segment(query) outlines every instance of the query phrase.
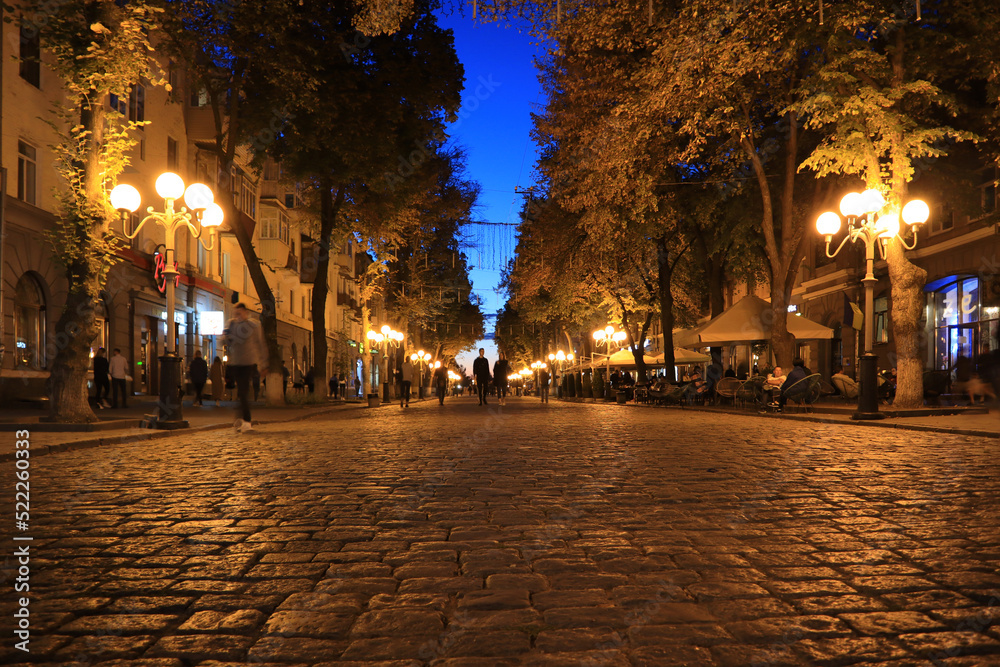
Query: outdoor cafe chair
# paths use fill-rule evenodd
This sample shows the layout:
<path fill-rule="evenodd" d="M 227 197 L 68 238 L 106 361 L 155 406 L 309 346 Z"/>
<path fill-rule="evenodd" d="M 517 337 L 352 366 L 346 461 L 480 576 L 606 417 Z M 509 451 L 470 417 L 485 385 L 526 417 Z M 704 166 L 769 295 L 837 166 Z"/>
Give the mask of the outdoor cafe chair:
<path fill-rule="evenodd" d="M 752 406 L 753 407 L 762 407 L 766 404 L 765 397 L 764 386 L 767 378 L 763 376 L 754 376 L 743 382 L 737 390 L 736 397 L 742 407 Z"/>
<path fill-rule="evenodd" d="M 801 379 L 794 383 L 783 392 L 786 402 L 794 402 L 800 404 L 808 411 L 821 394 L 821 388 L 822 376 L 817 373 Z"/>
<path fill-rule="evenodd" d="M 737 391 L 742 384 L 742 382 L 736 378 L 732 377 L 728 377 L 720 379 L 715 387 L 717 403 L 721 403 L 725 399 L 735 404 Z"/>

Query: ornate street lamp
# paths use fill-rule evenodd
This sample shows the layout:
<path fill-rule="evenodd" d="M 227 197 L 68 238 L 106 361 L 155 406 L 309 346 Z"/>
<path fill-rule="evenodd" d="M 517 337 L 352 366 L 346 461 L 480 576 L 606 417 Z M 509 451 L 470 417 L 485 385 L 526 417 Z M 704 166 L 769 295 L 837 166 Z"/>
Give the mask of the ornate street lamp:
<path fill-rule="evenodd" d="M 900 215 L 895 211 L 883 211 L 886 203 L 882 195 L 876 190 L 867 190 L 862 193 L 852 192 L 846 195 L 840 203 L 840 212 L 847 220 L 847 235 L 836 249 L 831 254 L 830 247 L 834 235 L 839 234 L 842 224 L 841 217 L 833 212 L 826 212 L 820 215 L 816 223 L 817 232 L 825 237 L 827 257 L 833 258 L 840 252 L 849 240 L 853 243 L 862 240 L 866 249 L 866 275 L 862 281 L 865 285 L 866 297 L 864 318 L 865 334 L 864 354 L 861 358 L 860 371 L 860 387 L 858 409 L 851 418 L 858 419 L 879 419 L 885 416 L 878 411 L 877 382 L 877 357 L 873 352 L 874 325 L 873 318 L 873 295 L 876 282 L 873 271 L 876 244 L 881 256 L 885 259 L 885 245 L 895 236 L 905 249 L 911 250 L 915 248 L 919 226 L 926 222 L 929 216 L 929 206 L 920 200 L 912 200 L 903 207 L 902 220 L 908 226 L 913 238 L 909 245 L 900 234 Z"/>
<path fill-rule="evenodd" d="M 548 365 L 542 361 L 536 361 L 531 364 L 531 368 L 535 375 L 536 395 L 541 396 L 541 387 L 540 374 L 541 370 L 548 368 Z M 550 358 L 554 358 L 554 355 L 549 355 Z"/>
<path fill-rule="evenodd" d="M 185 228 L 208 252 L 214 248 L 217 228 L 221 225 L 224 215 L 222 208 L 214 202 L 214 195 L 207 185 L 196 183 L 186 186 L 178 174 L 167 172 L 159 176 L 155 183 L 156 192 L 164 199 L 164 211 L 158 212 L 151 206 L 147 208 L 147 214 L 131 233 L 127 228 L 128 218 L 141 206 L 141 195 L 134 186 L 119 183 L 110 193 L 111 205 L 121 214 L 125 236 L 130 240 L 135 238 L 147 222 L 153 222 L 163 227 L 165 231 L 163 276 L 165 281 L 165 292 L 167 307 L 167 338 L 164 355 L 160 357 L 160 379 L 157 428 L 164 429 L 186 428 L 188 423 L 183 419 L 179 388 L 181 381 L 181 359 L 176 350 L 175 285 L 179 273 L 175 267 L 175 236 L 178 228 Z M 183 196 L 186 207 L 175 208 L 175 202 Z M 209 243 L 201 239 L 206 229 L 209 233 Z"/>
<path fill-rule="evenodd" d="M 383 394 L 382 401 L 388 403 L 390 399 L 389 375 L 388 364 L 389 349 L 394 348 L 399 346 L 405 338 L 404 334 L 394 330 L 388 325 L 383 325 L 379 332 L 369 330 L 366 335 L 370 342 L 370 346 L 378 347 L 382 358 L 384 370 L 382 375 L 383 387 Z"/>
<path fill-rule="evenodd" d="M 620 346 L 621 342 L 627 338 L 626 332 L 622 331 L 615 331 L 614 326 L 608 325 L 604 329 L 595 331 L 593 336 L 597 345 L 603 344 L 607 346 L 606 369 L 606 374 L 605 381 L 610 383 L 610 367 L 611 345 L 614 343 Z"/>
<path fill-rule="evenodd" d="M 432 357 L 431 353 L 427 353 L 423 350 L 420 350 L 416 353 L 410 355 L 411 362 L 414 362 L 418 364 L 418 398 L 424 398 L 423 394 L 422 371 L 424 364 L 429 364 Z"/>

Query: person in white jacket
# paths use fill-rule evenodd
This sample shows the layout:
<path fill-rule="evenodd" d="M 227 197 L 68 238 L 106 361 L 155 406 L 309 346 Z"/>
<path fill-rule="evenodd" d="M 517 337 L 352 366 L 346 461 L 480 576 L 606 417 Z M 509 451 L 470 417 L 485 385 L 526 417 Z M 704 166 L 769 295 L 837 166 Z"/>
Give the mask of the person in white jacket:
<path fill-rule="evenodd" d="M 258 323 L 249 318 L 249 312 L 244 303 L 238 303 L 234 309 L 234 317 L 229 322 L 224 333 L 228 356 L 228 365 L 235 378 L 239 403 L 237 420 L 235 426 L 242 431 L 252 430 L 252 421 L 249 399 L 254 366 L 258 366 L 262 375 L 267 373 L 267 357 L 262 334 Z"/>

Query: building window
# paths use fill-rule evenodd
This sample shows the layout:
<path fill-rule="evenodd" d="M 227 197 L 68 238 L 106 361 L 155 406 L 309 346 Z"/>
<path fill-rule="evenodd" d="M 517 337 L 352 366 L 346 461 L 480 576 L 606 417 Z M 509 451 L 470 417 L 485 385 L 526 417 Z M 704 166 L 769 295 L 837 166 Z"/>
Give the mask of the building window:
<path fill-rule="evenodd" d="M 290 245 L 290 225 L 287 216 L 282 212 L 277 209 L 270 207 L 264 207 L 261 211 L 258 227 L 260 231 L 258 236 L 262 239 L 276 239 L 287 245 Z"/>
<path fill-rule="evenodd" d="M 208 266 L 209 251 L 206 251 L 204 247 L 201 243 L 197 243 L 197 267 L 199 272 L 203 275 L 208 275 Z"/>
<path fill-rule="evenodd" d="M 952 229 L 954 225 L 954 211 L 949 207 L 942 205 L 933 210 L 928 223 L 930 234 L 934 234 Z"/>
<path fill-rule="evenodd" d="M 197 108 L 208 106 L 209 102 L 207 89 L 202 88 L 192 92 L 190 99 L 190 106 Z"/>
<path fill-rule="evenodd" d="M 888 343 L 888 297 L 880 297 L 875 299 L 873 305 L 875 325 L 876 326 L 874 338 L 875 343 Z"/>
<path fill-rule="evenodd" d="M 306 300 L 307 298 L 304 294 L 301 298 L 301 308 L 302 308 L 301 312 L 304 318 L 306 317 L 308 312 L 306 306 Z M 307 318 L 312 320 L 311 315 Z"/>
<path fill-rule="evenodd" d="M 179 167 L 178 142 L 169 136 L 167 139 L 167 168 L 172 171 L 177 171 Z"/>
<path fill-rule="evenodd" d="M 980 302 L 980 284 L 977 277 L 953 276 L 928 284 L 928 321 L 933 330 L 934 342 L 932 352 L 934 356 L 932 363 L 937 370 L 952 370 L 960 357 L 975 358 L 983 345 L 988 348 L 990 340 L 982 335 L 983 330 L 992 331 L 990 321 L 997 319 L 996 309 L 982 309 Z"/>
<path fill-rule="evenodd" d="M 294 309 L 295 299 L 295 290 L 290 290 L 289 303 L 289 312 L 294 315 L 295 313 Z"/>
<path fill-rule="evenodd" d="M 128 110 L 128 104 L 126 99 L 121 98 L 114 94 L 109 94 L 109 107 L 123 116 L 127 114 Z"/>
<path fill-rule="evenodd" d="M 45 304 L 42 290 L 37 280 L 29 274 L 24 274 L 17 283 L 15 291 L 15 310 L 14 315 L 15 323 L 15 368 L 40 369 L 44 368 Z"/>
<path fill-rule="evenodd" d="M 32 205 L 36 205 L 37 181 L 37 152 L 35 147 L 23 141 L 18 141 L 18 169 L 17 198 Z"/>
<path fill-rule="evenodd" d="M 138 84 L 132 87 L 129 97 L 128 106 L 129 112 L 128 117 L 131 122 L 144 122 L 145 92 L 145 86 Z"/>
<path fill-rule="evenodd" d="M 19 73 L 21 78 L 36 88 L 40 88 L 40 57 L 41 53 L 39 32 L 38 28 L 22 18 L 20 29 Z"/>
<path fill-rule="evenodd" d="M 228 288 L 230 285 L 230 257 L 229 253 L 222 253 L 221 272 L 222 284 Z"/>

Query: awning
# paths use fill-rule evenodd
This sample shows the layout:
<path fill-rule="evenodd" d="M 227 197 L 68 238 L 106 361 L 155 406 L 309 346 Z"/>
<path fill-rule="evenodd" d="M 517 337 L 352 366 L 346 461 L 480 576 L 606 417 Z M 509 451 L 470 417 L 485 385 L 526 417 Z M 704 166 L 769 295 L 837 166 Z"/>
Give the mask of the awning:
<path fill-rule="evenodd" d="M 617 351 L 608 359 L 603 363 L 616 367 L 635 366 L 635 358 L 631 350 L 627 347 Z M 652 366 L 656 364 L 656 358 L 647 354 L 643 354 L 643 360 L 647 366 Z M 660 363 L 663 363 L 661 358 Z"/>
<path fill-rule="evenodd" d="M 772 316 L 771 304 L 753 295 L 748 295 L 717 317 L 702 325 L 675 334 L 674 344 L 678 346 L 698 348 L 770 340 Z M 787 330 L 798 340 L 832 339 L 834 334 L 833 330 L 799 315 L 789 313 L 787 320 Z"/>
<path fill-rule="evenodd" d="M 711 361 L 711 357 L 709 355 L 682 348 L 674 347 L 674 365 L 705 363 Z M 665 359 L 662 353 L 654 357 L 656 366 L 664 365 Z"/>

